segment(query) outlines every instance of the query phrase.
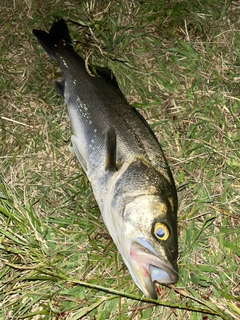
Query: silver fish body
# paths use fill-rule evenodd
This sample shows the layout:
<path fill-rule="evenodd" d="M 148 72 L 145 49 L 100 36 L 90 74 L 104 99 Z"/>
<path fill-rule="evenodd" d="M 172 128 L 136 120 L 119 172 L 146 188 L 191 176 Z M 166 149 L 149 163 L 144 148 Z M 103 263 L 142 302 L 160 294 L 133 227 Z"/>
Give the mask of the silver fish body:
<path fill-rule="evenodd" d="M 100 209 L 105 224 L 123 259 L 135 283 L 147 297 L 157 298 L 154 282 L 165 283 L 175 283 L 178 279 L 177 257 L 178 253 L 177 228 L 177 196 L 176 189 L 172 175 L 161 148 L 156 138 L 150 128 L 140 114 L 128 104 L 115 82 L 103 78 L 90 76 L 86 70 L 84 62 L 80 56 L 73 50 L 66 22 L 62 19 L 52 25 L 49 33 L 41 30 L 33 30 L 34 34 L 47 53 L 58 62 L 64 76 L 64 80 L 56 83 L 57 88 L 64 98 L 70 118 L 73 135 L 71 139 L 74 152 L 86 174 L 91 184 L 94 195 Z"/>

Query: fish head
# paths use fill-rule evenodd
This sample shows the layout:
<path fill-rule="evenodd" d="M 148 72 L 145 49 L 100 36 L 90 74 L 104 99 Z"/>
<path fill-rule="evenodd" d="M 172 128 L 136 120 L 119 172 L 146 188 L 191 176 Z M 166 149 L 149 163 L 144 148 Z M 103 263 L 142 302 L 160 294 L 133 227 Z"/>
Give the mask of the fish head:
<path fill-rule="evenodd" d="M 176 222 L 171 221 L 168 217 L 170 209 L 167 202 L 163 202 L 159 197 L 148 195 L 142 195 L 134 199 L 126 205 L 125 210 L 126 218 L 123 233 L 125 240 L 121 243 L 127 248 L 128 267 L 133 279 L 145 296 L 157 299 L 155 287 L 155 281 L 162 284 L 178 282 L 178 269 L 177 265 L 178 249 L 176 230 Z"/>
<path fill-rule="evenodd" d="M 136 284 L 146 297 L 157 299 L 157 295 L 155 287 L 155 282 L 164 284 L 169 283 L 174 283 L 178 281 L 178 269 L 177 265 L 178 249 L 177 226 L 177 197 L 175 187 L 170 179 L 139 159 L 137 159 L 127 167 L 121 175 L 115 178 L 104 202 L 103 215 L 104 221 L 133 279 Z"/>

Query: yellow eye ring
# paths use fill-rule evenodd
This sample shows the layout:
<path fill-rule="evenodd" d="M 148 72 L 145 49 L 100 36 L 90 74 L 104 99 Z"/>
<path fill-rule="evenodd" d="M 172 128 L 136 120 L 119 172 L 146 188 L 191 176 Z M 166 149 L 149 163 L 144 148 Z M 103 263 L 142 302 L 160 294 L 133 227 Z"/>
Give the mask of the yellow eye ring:
<path fill-rule="evenodd" d="M 154 233 L 156 237 L 160 240 L 166 240 L 168 239 L 170 234 L 169 230 L 165 224 L 158 222 L 157 222 L 154 227 Z"/>

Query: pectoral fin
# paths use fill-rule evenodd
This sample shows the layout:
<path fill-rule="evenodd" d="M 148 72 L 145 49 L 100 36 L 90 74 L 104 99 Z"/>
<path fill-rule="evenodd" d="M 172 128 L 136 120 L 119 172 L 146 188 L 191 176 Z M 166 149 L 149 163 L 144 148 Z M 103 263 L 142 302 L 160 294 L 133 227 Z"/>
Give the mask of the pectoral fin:
<path fill-rule="evenodd" d="M 115 128 L 111 127 L 112 128 L 109 128 L 106 134 L 106 162 L 105 169 L 111 171 L 117 171 L 116 160 L 116 133 Z"/>

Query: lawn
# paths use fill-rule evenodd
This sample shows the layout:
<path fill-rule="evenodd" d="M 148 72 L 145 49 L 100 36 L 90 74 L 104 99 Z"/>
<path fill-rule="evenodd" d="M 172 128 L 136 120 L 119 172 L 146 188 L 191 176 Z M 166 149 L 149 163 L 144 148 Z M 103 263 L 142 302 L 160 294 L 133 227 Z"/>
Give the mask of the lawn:
<path fill-rule="evenodd" d="M 98 320 L 113 319 L 190 319 L 197 320 L 224 319 L 228 320 L 240 318 L 240 154 L 240 2 L 224 0 L 178 1 L 144 1 L 137 0 L 101 1 L 26 1 L 16 0 L 2 5 L 0 20 L 0 196 L 0 319 L 52 319 L 59 320 L 94 319 Z M 108 66 L 113 72 L 122 91 L 132 106 L 138 108 L 151 126 L 164 150 L 176 182 L 179 200 L 178 220 L 179 244 L 179 281 L 176 285 L 158 286 L 159 301 L 146 299 L 135 285 L 105 227 L 85 174 L 69 150 L 71 133 L 69 119 L 61 98 L 54 89 L 53 81 L 61 77 L 61 72 L 39 45 L 32 33 L 32 28 L 48 30 L 52 23 L 62 17 L 67 20 L 75 49 L 87 61 L 99 66 Z"/>

